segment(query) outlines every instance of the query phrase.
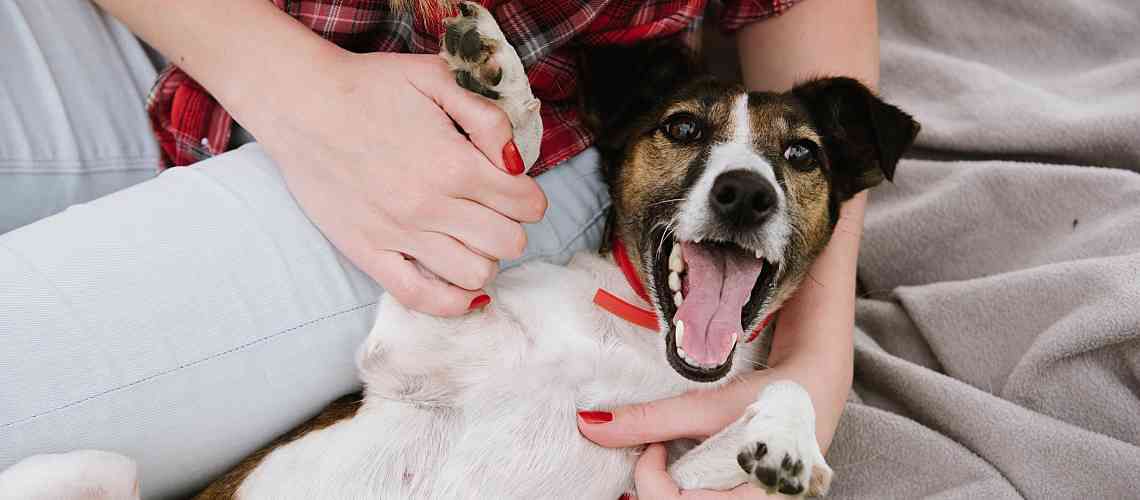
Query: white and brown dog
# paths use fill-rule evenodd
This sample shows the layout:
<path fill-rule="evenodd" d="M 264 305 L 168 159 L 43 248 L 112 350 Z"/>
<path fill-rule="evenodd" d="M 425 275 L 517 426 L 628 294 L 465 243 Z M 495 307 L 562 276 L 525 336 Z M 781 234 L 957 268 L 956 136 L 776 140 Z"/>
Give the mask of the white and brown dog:
<path fill-rule="evenodd" d="M 719 384 L 754 368 L 764 355 L 751 338 L 794 290 L 829 239 L 842 201 L 892 175 L 896 162 L 918 132 L 918 123 L 850 78 L 810 80 L 787 93 L 752 93 L 701 74 L 687 51 L 674 43 L 653 44 L 596 51 L 584 57 L 584 109 L 595 127 L 613 202 L 609 223 L 612 257 L 583 252 L 565 267 L 533 262 L 502 274 L 488 291 L 496 300 L 483 311 L 451 320 L 415 313 L 389 297 L 381 299 L 376 324 L 357 357 L 364 393 L 343 397 L 310 422 L 257 453 L 198 495 L 205 499 L 520 498 L 614 499 L 631 490 L 636 450 L 604 449 L 578 434 L 576 412 L 655 400 Z M 673 446 L 670 473 L 683 488 L 729 489 L 747 481 L 787 495 L 824 495 L 833 476 L 815 440 L 813 407 L 807 392 L 794 381 L 770 383 L 737 422 L 694 447 Z M 464 2 L 460 16 L 448 21 L 444 52 L 462 86 L 496 100 L 508 112 L 528 166 L 536 159 L 541 123 L 520 62 L 486 9 Z M 101 486 L 111 499 L 137 495 L 134 464 L 109 454 L 82 453 L 29 459 L 0 476 L 0 493 L 45 493 L 43 480 L 70 466 L 77 481 L 56 497 L 84 498 L 81 486 Z"/>

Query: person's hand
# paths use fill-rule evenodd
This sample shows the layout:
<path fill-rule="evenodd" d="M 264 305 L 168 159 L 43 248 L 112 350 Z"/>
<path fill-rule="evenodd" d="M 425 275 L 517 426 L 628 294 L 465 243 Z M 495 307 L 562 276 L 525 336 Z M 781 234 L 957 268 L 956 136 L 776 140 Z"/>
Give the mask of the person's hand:
<path fill-rule="evenodd" d="M 648 447 L 637 462 L 634 475 L 637 496 L 625 495 L 622 499 L 668 500 L 677 499 L 712 500 L 785 498 L 781 495 L 770 496 L 762 490 L 746 483 L 727 491 L 697 490 L 681 490 L 668 474 L 666 462 L 667 455 L 665 446 L 656 442 Z"/>
<path fill-rule="evenodd" d="M 522 169 L 507 116 L 489 100 L 459 87 L 442 59 L 436 55 L 374 54 L 346 54 L 322 77 L 309 77 L 305 91 L 279 106 L 291 111 L 273 122 L 258 119 L 249 128 L 281 168 L 289 189 L 309 218 L 342 253 L 407 307 L 435 315 L 454 316 L 487 303 L 481 289 L 496 276 L 499 260 L 520 257 L 527 242 L 521 223 L 541 220 L 547 201 L 534 179 L 518 174 Z"/>
<path fill-rule="evenodd" d="M 639 496 L 644 499 L 694 498 L 701 499 L 750 499 L 783 498 L 779 495 L 768 495 L 764 490 L 746 483 L 729 491 L 679 490 L 666 471 L 664 446 L 657 444 L 681 438 L 706 439 L 736 421 L 756 398 L 762 387 L 769 381 L 773 380 L 768 372 L 753 372 L 739 380 L 712 390 L 690 392 L 671 398 L 616 408 L 609 411 L 579 412 L 578 424 L 580 432 L 588 439 L 604 447 L 632 447 L 645 444 L 652 444 L 638 461 L 635 473 L 635 482 Z"/>
<path fill-rule="evenodd" d="M 490 101 L 460 88 L 439 55 L 353 54 L 330 43 L 269 2 L 187 2 L 176 0 L 95 0 L 202 84 L 261 144 L 280 167 L 290 191 L 308 217 L 343 254 L 409 308 L 438 315 L 459 315 L 490 300 L 479 291 L 497 274 L 498 260 L 520 257 L 527 241 L 520 222 L 536 222 L 545 214 L 546 200 L 534 179 L 506 174 L 523 170 L 507 117 Z M 470 135 L 459 134 L 452 119 Z"/>

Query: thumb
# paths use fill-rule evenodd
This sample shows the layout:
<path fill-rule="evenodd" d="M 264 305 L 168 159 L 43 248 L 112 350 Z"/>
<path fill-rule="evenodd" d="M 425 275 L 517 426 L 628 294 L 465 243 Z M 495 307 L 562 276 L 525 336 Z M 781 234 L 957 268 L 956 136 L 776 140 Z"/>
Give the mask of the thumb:
<path fill-rule="evenodd" d="M 578 426 L 581 433 L 588 439 L 604 447 L 630 447 L 648 443 L 663 442 L 681 438 L 704 438 L 716 432 L 718 423 L 723 427 L 724 411 L 711 401 L 703 401 L 702 392 L 690 392 L 677 397 L 621 407 L 608 411 L 582 411 L 578 413 Z"/>

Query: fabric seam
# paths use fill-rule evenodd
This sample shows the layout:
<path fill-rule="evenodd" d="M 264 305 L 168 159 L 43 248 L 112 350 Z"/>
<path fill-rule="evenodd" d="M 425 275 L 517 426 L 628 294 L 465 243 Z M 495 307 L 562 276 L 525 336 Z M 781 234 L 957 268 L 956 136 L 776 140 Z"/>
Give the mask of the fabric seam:
<path fill-rule="evenodd" d="M 0 429 L 7 429 L 84 403 L 146 382 L 172 373 L 213 360 L 273 339 L 290 332 L 295 331 L 332 318 L 374 306 L 377 302 L 373 301 L 329 314 L 304 322 L 289 328 L 206 357 L 171 368 L 126 384 L 115 387 L 53 409 L 47 410 L 25 418 L 1 425 Z"/>

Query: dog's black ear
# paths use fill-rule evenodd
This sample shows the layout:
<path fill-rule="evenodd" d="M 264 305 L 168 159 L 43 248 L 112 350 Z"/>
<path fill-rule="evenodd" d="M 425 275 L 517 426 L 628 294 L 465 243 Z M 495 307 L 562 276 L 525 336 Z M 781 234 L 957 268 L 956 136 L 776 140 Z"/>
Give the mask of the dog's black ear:
<path fill-rule="evenodd" d="M 833 188 L 839 200 L 844 201 L 860 191 L 880 184 L 884 179 L 891 180 L 900 157 L 913 142 L 921 127 L 911 116 L 900 109 L 883 101 L 859 81 L 844 77 L 812 80 L 796 86 L 791 92 L 805 107 L 822 136 L 824 146 L 833 174 Z"/>
<path fill-rule="evenodd" d="M 679 40 L 674 38 L 623 46 L 619 45 L 583 49 L 579 59 L 579 85 L 580 107 L 587 125 L 597 138 L 597 146 L 604 151 L 622 150 L 638 117 L 643 116 L 657 107 L 680 86 L 699 75 L 701 70 L 694 53 Z"/>

